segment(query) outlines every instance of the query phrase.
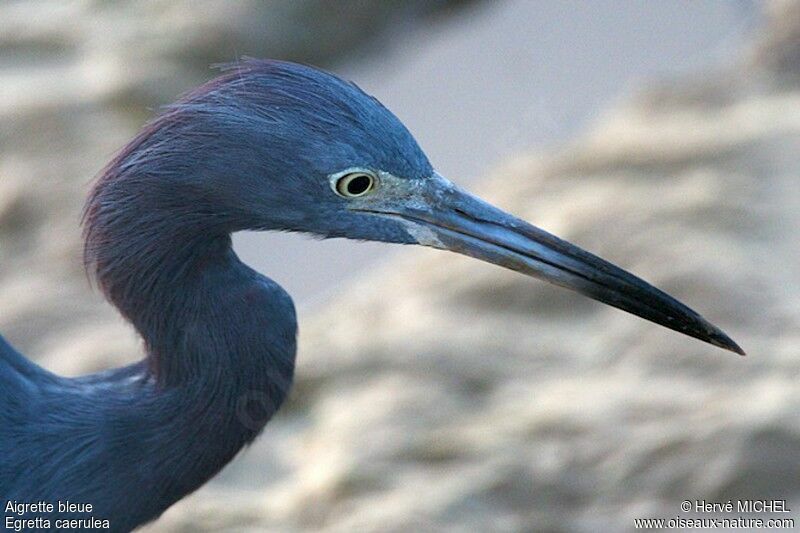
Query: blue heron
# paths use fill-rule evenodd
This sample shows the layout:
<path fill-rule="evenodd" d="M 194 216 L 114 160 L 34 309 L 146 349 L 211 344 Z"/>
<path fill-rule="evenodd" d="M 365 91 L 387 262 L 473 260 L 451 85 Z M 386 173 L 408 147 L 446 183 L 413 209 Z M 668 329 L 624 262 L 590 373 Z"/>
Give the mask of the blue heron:
<path fill-rule="evenodd" d="M 167 508 L 205 483 L 256 437 L 283 402 L 292 383 L 296 348 L 296 316 L 291 298 L 279 285 L 242 263 L 232 249 L 231 234 L 243 230 L 275 230 L 403 244 L 417 244 L 454 251 L 554 283 L 713 345 L 742 354 L 736 343 L 694 311 L 635 276 L 465 192 L 437 173 L 408 130 L 391 112 L 352 83 L 315 68 L 273 60 L 247 60 L 224 68 L 220 76 L 180 98 L 151 122 L 103 169 L 88 197 L 84 213 L 85 263 L 105 295 L 145 341 L 146 357 L 133 365 L 75 378 L 60 377 L 34 364 L 0 339 L 0 500 L 18 503 L 68 501 L 92 505 L 91 517 L 108 520 L 112 530 L 127 531 L 158 517 Z M 21 509 L 19 517 L 88 519 L 85 509 Z"/>

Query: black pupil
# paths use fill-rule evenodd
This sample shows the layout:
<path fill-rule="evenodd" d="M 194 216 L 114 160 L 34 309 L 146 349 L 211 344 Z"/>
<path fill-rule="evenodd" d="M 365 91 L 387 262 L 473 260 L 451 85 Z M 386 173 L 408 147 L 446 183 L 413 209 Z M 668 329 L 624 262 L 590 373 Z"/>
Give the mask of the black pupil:
<path fill-rule="evenodd" d="M 358 195 L 362 194 L 368 190 L 371 184 L 371 178 L 368 176 L 362 174 L 354 177 L 347 182 L 346 187 L 347 192 L 352 195 Z"/>

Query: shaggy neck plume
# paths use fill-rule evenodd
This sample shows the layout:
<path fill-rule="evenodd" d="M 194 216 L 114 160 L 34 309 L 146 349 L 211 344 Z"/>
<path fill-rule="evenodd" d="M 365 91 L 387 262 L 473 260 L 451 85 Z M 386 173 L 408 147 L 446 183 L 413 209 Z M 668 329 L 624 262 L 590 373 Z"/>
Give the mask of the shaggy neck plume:
<path fill-rule="evenodd" d="M 138 469 L 153 472 L 147 483 L 157 488 L 140 503 L 149 520 L 212 477 L 260 432 L 285 399 L 293 378 L 296 342 L 295 312 L 289 296 L 275 283 L 242 264 L 231 248 L 230 226 L 203 206 L 202 198 L 192 197 L 191 190 L 177 191 L 165 180 L 148 179 L 118 160 L 105 171 L 92 192 L 85 213 L 86 261 L 106 296 L 135 327 L 147 343 L 147 370 L 157 387 L 131 406 L 131 412 L 122 417 L 147 416 L 151 422 L 126 435 L 126 441 L 142 445 L 143 457 L 132 460 Z M 149 465 L 150 457 L 168 457 L 169 470 Z M 136 156 L 124 151 L 122 158 Z M 225 438 L 207 439 L 221 433 Z"/>
<path fill-rule="evenodd" d="M 104 172 L 90 195 L 85 212 L 85 261 L 105 295 L 134 326 L 146 343 L 148 368 L 161 386 L 175 386 L 188 382 L 209 384 L 214 389 L 262 391 L 268 389 L 272 404 L 279 405 L 289 388 L 294 368 L 296 322 L 291 300 L 278 286 L 243 264 L 232 250 L 230 233 L 236 226 L 229 218 L 216 214 L 207 200 L 186 181 L 171 180 L 169 167 L 140 167 L 141 151 L 146 150 L 149 138 L 145 136 L 134 141 Z"/>

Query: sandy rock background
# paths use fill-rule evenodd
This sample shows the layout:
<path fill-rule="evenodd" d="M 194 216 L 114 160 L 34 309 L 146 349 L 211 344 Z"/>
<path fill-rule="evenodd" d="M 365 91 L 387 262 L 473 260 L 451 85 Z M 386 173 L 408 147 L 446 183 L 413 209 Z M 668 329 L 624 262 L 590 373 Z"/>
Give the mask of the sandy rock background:
<path fill-rule="evenodd" d="M 451 254 L 410 248 L 400 261 L 370 273 L 301 327 L 298 377 L 291 399 L 258 442 L 207 486 L 169 511 L 146 531 L 612 531 L 633 529 L 633 517 L 700 517 L 680 510 L 681 500 L 785 498 L 800 524 L 800 252 L 796 244 L 800 215 L 800 2 L 768 3 L 769 22 L 735 67 L 657 85 L 619 108 L 583 138 L 555 153 L 515 159 L 486 180 L 477 192 L 489 200 L 636 273 L 694 307 L 736 339 L 750 355 L 744 359 L 547 285 Z M 87 286 L 80 264 L 76 224 L 86 184 L 74 177 L 91 175 L 142 119 L 122 104 L 132 92 L 148 99 L 159 78 L 138 75 L 123 60 L 103 63 L 103 43 L 93 43 L 87 31 L 62 32 L 64 13 L 23 32 L 10 16 L 0 16 L 0 58 L 54 76 L 48 63 L 27 64 L 21 50 L 46 44 L 36 36 L 58 35 L 75 44 L 73 62 L 52 58 L 64 71 L 63 93 L 49 96 L 23 84 L 4 84 L 0 101 L 0 330 L 27 353 L 55 371 L 74 374 L 120 363 L 138 352 L 138 341 Z M 82 69 L 109 69 L 108 86 L 74 86 Z M 130 82 L 120 82 L 115 69 L 131 69 Z M 107 103 L 98 110 L 85 104 L 96 97 Z"/>

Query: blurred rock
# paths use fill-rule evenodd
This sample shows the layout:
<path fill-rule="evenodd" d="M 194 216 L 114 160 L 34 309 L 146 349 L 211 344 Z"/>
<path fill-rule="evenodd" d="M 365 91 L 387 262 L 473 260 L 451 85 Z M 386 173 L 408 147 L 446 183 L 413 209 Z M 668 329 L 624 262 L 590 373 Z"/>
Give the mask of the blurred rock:
<path fill-rule="evenodd" d="M 767 30 L 754 48 L 752 55 L 752 60 L 755 70 L 762 70 L 773 78 L 777 82 L 797 85 L 800 80 L 800 22 L 800 3 L 793 0 L 773 0 L 766 4 L 768 15 L 769 26 Z"/>
<path fill-rule="evenodd" d="M 730 333 L 750 354 L 743 359 L 558 289 L 464 258 L 428 250 L 408 250 L 403 259 L 371 274 L 301 328 L 298 376 L 292 398 L 257 443 L 207 486 L 174 507 L 145 531 L 610 531 L 633 530 L 633 517 L 699 517 L 679 510 L 681 500 L 786 499 L 797 524 L 800 503 L 800 259 L 795 241 L 800 222 L 800 90 L 795 75 L 800 38 L 797 2 L 773 2 L 765 32 L 734 69 L 656 87 L 611 114 L 585 138 L 551 156 L 522 158 L 497 171 L 477 192 L 489 200 L 640 275 L 689 304 Z M 91 4 L 53 4 L 53 13 L 23 32 L 15 23 L 30 17 L 22 2 L 3 7 L 2 75 L 27 81 L 2 86 L 0 133 L 0 332 L 53 370 L 72 374 L 116 364 L 138 352 L 138 341 L 109 308 L 87 290 L 81 273 L 76 225 L 84 186 L 73 177 L 90 176 L 142 119 L 129 101 L 161 101 L 174 69 L 197 68 L 191 50 L 205 48 L 207 54 L 242 24 L 231 12 L 197 17 L 197 46 L 177 45 L 151 64 L 101 60 L 106 45 L 90 40 L 75 11 Z M 171 3 L 149 2 L 140 5 L 174 14 L 161 32 L 189 23 Z M 36 81 L 55 75 L 65 78 L 57 96 L 38 93 Z M 110 24 L 110 14 L 130 4 L 101 3 L 94 25 Z M 133 35 L 121 43 L 162 48 L 160 41 Z M 227 20 L 214 32 L 203 30 L 204 20 Z M 28 62 L 18 50 L 36 49 L 36 60 Z"/>

